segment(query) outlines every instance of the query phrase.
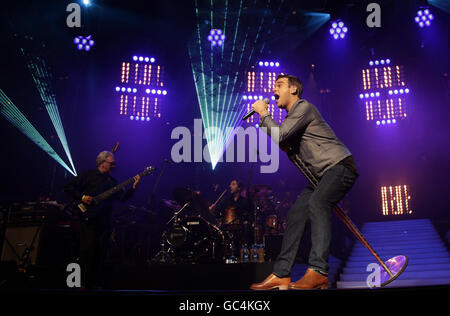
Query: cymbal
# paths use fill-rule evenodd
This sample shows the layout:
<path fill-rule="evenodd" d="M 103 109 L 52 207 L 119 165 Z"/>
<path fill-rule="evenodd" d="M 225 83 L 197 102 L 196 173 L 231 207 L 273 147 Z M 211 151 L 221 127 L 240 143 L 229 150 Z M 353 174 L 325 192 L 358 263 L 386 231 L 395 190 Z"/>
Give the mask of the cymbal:
<path fill-rule="evenodd" d="M 264 198 L 270 196 L 272 193 L 272 189 L 270 186 L 266 185 L 254 185 L 249 188 L 249 192 L 250 196 L 257 198 Z"/>
<path fill-rule="evenodd" d="M 173 195 L 175 200 L 178 204 L 182 205 L 193 200 L 195 193 L 193 190 L 187 188 L 183 188 L 179 187 L 181 188 L 175 188 L 173 192 Z"/>
<path fill-rule="evenodd" d="M 204 209 L 208 209 L 208 206 L 206 202 L 202 197 L 200 193 L 187 188 L 176 188 L 173 192 L 175 200 L 178 204 L 183 205 L 188 202 L 190 202 L 189 208 L 193 208 L 198 210 L 199 211 Z"/>
<path fill-rule="evenodd" d="M 175 209 L 179 209 L 180 207 L 180 205 L 175 201 L 174 200 L 170 200 L 162 199 L 163 204 L 169 208 L 175 210 Z"/>

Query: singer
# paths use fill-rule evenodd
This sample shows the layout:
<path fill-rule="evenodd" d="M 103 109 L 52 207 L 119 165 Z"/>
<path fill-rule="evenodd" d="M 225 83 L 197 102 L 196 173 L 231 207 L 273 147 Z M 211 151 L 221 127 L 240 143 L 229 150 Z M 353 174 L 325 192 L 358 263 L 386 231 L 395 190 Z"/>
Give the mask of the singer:
<path fill-rule="evenodd" d="M 273 90 L 277 107 L 287 110 L 287 115 L 281 125 L 277 124 L 268 112 L 268 104 L 262 100 L 256 101 L 252 106 L 253 110 L 260 115 L 260 124 L 280 147 L 291 158 L 301 159 L 308 168 L 320 181 L 315 190 L 310 184 L 304 188 L 289 212 L 281 250 L 274 264 L 273 271 L 262 283 L 252 284 L 250 288 L 254 290 L 321 289 L 328 289 L 328 258 L 330 250 L 331 232 L 331 213 L 333 206 L 339 202 L 351 188 L 359 175 L 352 155 L 345 145 L 340 141 L 314 105 L 301 98 L 303 89 L 301 81 L 296 77 L 289 75 L 279 75 L 277 79 Z M 310 252 L 307 272 L 301 279 L 291 283 L 290 272 L 295 260 L 304 229 L 308 219 L 310 221 L 312 246 Z M 278 129 L 278 133 L 271 134 L 272 128 Z"/>

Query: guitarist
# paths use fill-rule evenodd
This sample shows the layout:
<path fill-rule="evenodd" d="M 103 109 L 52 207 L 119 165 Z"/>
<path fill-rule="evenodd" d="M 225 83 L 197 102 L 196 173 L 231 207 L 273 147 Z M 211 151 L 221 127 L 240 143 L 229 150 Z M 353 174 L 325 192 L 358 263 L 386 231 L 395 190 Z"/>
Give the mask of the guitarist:
<path fill-rule="evenodd" d="M 111 230 L 111 217 L 114 200 L 124 201 L 130 198 L 133 194 L 140 181 L 140 176 L 136 174 L 132 187 L 126 191 L 124 190 L 118 192 L 110 198 L 103 201 L 97 206 L 97 211 L 94 217 L 81 220 L 80 225 L 80 263 L 82 274 L 82 279 L 83 287 L 91 288 L 95 286 L 99 286 L 104 282 L 102 274 L 109 239 Z M 115 167 L 115 161 L 113 153 L 106 151 L 102 151 L 96 158 L 97 169 L 87 171 L 75 177 L 71 180 L 63 187 L 63 191 L 78 203 L 82 202 L 88 205 L 93 204 L 93 198 L 96 194 L 101 193 L 117 185 L 117 181 L 110 175 Z"/>

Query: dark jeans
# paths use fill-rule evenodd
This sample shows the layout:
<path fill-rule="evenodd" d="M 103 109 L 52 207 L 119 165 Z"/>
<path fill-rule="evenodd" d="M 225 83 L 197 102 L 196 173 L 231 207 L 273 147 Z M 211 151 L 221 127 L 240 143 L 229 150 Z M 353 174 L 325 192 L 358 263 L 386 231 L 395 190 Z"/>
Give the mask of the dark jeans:
<path fill-rule="evenodd" d="M 110 228 L 107 224 L 96 220 L 85 222 L 80 222 L 80 260 L 82 283 L 84 287 L 91 288 L 97 286 L 103 286 L 105 281 L 104 265 L 105 263 L 107 252 L 110 235 Z"/>
<path fill-rule="evenodd" d="M 310 220 L 311 230 L 311 241 L 312 245 L 309 257 L 309 267 L 322 272 L 327 273 L 329 268 L 328 263 L 328 258 L 330 250 L 331 232 L 331 214 L 333 206 L 339 202 L 352 187 L 357 177 L 351 170 L 342 165 L 338 164 L 325 172 L 315 190 L 311 185 L 308 185 L 298 197 L 288 214 L 285 233 L 283 238 L 281 250 L 275 262 L 273 272 L 276 276 L 281 277 L 289 276 L 292 267 L 294 263 L 307 220 Z"/>

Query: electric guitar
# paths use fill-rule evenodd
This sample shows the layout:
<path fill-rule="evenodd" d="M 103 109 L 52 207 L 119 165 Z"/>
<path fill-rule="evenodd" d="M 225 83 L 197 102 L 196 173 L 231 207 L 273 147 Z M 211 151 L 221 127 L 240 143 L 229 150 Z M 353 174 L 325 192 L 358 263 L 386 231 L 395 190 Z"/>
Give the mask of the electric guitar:
<path fill-rule="evenodd" d="M 101 203 L 103 201 L 120 191 L 127 186 L 134 182 L 134 177 L 132 177 L 127 180 L 111 188 L 104 192 L 93 197 L 91 204 L 87 204 L 83 202 L 77 203 L 77 207 L 81 212 L 82 217 L 86 219 L 95 216 L 98 210 L 98 207 Z M 142 171 L 139 175 L 141 177 L 151 174 L 156 168 L 149 166 Z"/>

